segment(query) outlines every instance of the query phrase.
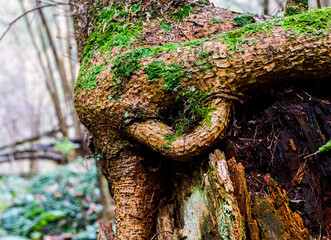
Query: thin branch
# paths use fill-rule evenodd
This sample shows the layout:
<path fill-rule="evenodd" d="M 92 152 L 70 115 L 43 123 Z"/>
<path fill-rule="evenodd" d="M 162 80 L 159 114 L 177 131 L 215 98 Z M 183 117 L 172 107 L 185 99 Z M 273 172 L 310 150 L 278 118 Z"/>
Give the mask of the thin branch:
<path fill-rule="evenodd" d="M 34 136 L 18 141 L 8 144 L 1 146 L 0 145 L 0 150 L 3 150 L 7 148 L 14 147 L 18 145 L 24 144 L 25 143 L 32 142 L 38 140 L 43 137 L 52 137 L 56 135 L 56 133 L 60 132 L 60 129 L 53 129 L 53 130 L 42 133 L 38 135 Z"/>
<path fill-rule="evenodd" d="M 47 154 L 32 154 L 34 155 L 29 155 L 19 156 L 15 158 L 15 162 L 17 160 L 39 160 L 41 159 L 54 161 L 60 163 L 62 162 L 63 158 L 62 156 L 55 156 Z M 4 156 L 0 156 L 0 163 L 9 162 L 11 161 L 10 157 Z"/>
<path fill-rule="evenodd" d="M 38 6 L 25 12 L 16 18 L 11 22 L 9 24 L 7 28 L 3 33 L 0 38 L 0 42 L 2 40 L 14 24 L 19 20 L 28 14 L 37 10 L 48 7 L 52 7 L 60 5 L 71 5 L 74 3 L 62 3 L 58 2 L 58 3 L 49 4 L 40 6 Z"/>

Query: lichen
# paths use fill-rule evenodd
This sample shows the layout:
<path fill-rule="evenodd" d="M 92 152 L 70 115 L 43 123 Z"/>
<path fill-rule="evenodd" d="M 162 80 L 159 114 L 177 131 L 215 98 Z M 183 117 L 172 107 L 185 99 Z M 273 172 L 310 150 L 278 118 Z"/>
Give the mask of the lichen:
<path fill-rule="evenodd" d="M 200 221 L 208 214 L 208 210 L 206 201 L 204 196 L 204 192 L 198 188 L 193 190 L 193 192 L 185 204 L 184 213 L 185 235 L 189 236 L 189 239 L 197 239 L 197 240 L 201 239 Z"/>
<path fill-rule="evenodd" d="M 234 239 L 234 237 L 232 234 L 232 228 L 231 224 L 232 210 L 231 204 L 225 199 L 224 199 L 219 209 L 218 214 L 218 232 L 222 240 Z"/>

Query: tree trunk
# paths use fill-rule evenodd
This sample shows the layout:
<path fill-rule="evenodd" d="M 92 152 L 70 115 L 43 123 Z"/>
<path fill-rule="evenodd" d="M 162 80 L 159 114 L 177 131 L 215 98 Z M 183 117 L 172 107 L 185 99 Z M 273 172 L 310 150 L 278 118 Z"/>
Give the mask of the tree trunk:
<path fill-rule="evenodd" d="M 116 210 L 116 239 L 309 239 L 309 234 L 299 214 L 291 210 L 286 192 L 268 175 L 261 180 L 257 171 L 257 178 L 268 192 L 250 191 L 252 183 L 246 173 L 241 159 L 227 159 L 220 149 L 220 141 L 226 135 L 234 103 L 247 103 L 249 97 L 270 86 L 295 80 L 308 81 L 320 81 L 331 76 L 330 37 L 330 23 L 331 9 L 325 9 L 290 17 L 282 20 L 269 20 L 263 23 L 244 26 L 247 22 L 261 21 L 265 19 L 251 19 L 212 6 L 206 1 L 129 1 L 88 1 L 76 0 L 75 5 L 75 28 L 81 59 L 81 67 L 75 90 L 75 103 L 77 112 L 82 122 L 94 137 L 93 143 L 100 157 L 98 163 L 112 187 Z"/>

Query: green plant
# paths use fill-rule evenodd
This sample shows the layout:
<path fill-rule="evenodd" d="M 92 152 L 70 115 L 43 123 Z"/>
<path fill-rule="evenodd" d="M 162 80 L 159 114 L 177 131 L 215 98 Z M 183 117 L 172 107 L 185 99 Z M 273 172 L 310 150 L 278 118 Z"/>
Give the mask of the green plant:
<path fill-rule="evenodd" d="M 281 27 L 285 30 L 290 31 L 297 35 L 305 35 L 308 37 L 313 37 L 320 36 L 326 34 L 330 31 L 331 21 L 331 8 L 326 8 L 322 9 L 318 9 L 313 11 L 305 12 L 282 19 L 276 19 L 276 18 L 268 20 L 262 23 L 248 24 L 241 28 L 236 30 L 227 32 L 219 35 L 219 41 L 223 42 L 228 45 L 229 49 L 238 52 L 238 48 L 241 43 L 244 43 L 246 37 L 251 36 L 259 32 L 266 32 L 268 35 L 274 28 Z"/>
<path fill-rule="evenodd" d="M 61 141 L 63 142 L 58 142 L 54 144 L 55 148 L 56 148 L 63 154 L 67 155 L 71 155 L 73 151 L 74 148 L 77 147 L 74 143 L 70 141 L 66 138 L 65 138 Z"/>
<path fill-rule="evenodd" d="M 173 15 L 175 19 L 176 20 L 182 22 L 184 18 L 189 16 L 193 11 L 193 7 L 190 5 L 185 5 L 187 6 L 183 6 L 180 10 L 176 11 Z"/>
<path fill-rule="evenodd" d="M 94 65 L 87 71 L 82 71 L 78 78 L 77 79 L 75 87 L 75 90 L 80 89 L 92 90 L 96 88 L 97 86 L 97 78 L 100 73 L 104 70 L 105 64 L 105 63 L 98 65 Z"/>
<path fill-rule="evenodd" d="M 315 153 L 321 153 L 326 152 L 331 150 L 331 140 L 329 140 L 326 144 L 319 148 L 317 152 Z"/>
<path fill-rule="evenodd" d="M 197 125 L 201 122 L 204 124 L 210 124 L 211 120 L 211 112 L 215 109 L 208 106 L 208 92 L 197 90 L 192 86 L 177 96 L 177 108 L 173 110 L 178 114 L 174 114 L 173 120 L 171 119 L 174 132 L 173 134 L 164 134 L 164 140 L 165 142 L 164 147 L 169 148 L 174 141 L 180 136 L 187 133 Z"/>
<path fill-rule="evenodd" d="M 133 7 L 128 8 L 115 3 L 110 7 L 99 10 L 95 10 L 93 16 L 95 20 L 94 29 L 87 42 L 82 55 L 82 62 L 79 74 L 75 88 L 75 93 L 79 93 L 86 88 L 87 91 L 95 89 L 97 87 L 96 76 L 103 70 L 104 64 L 97 66 L 91 66 L 90 61 L 95 51 L 107 53 L 111 52 L 113 47 L 124 48 L 130 48 L 131 45 L 138 37 L 143 28 L 143 24 L 138 21 L 130 21 L 128 20 L 132 14 L 140 15 L 141 8 L 139 4 L 133 4 Z"/>
<path fill-rule="evenodd" d="M 197 60 L 193 63 L 196 65 L 201 67 L 200 70 L 201 72 L 205 72 L 208 69 L 212 67 L 212 64 L 210 62 L 208 56 L 209 58 L 210 52 L 203 48 L 202 49 L 197 55 Z"/>
<path fill-rule="evenodd" d="M 253 17 L 255 16 L 251 15 L 240 15 L 242 16 L 237 16 L 233 18 L 233 21 L 235 25 L 242 26 L 252 23 L 253 23 Z"/>
<path fill-rule="evenodd" d="M 97 183 L 96 172 L 96 168 L 93 164 L 87 170 L 79 161 L 59 168 L 54 171 L 39 175 L 32 178 L 29 182 L 26 193 L 23 193 L 16 197 L 11 207 L 4 211 L 1 217 L 1 227 L 6 230 L 8 234 L 22 236 L 30 238 L 46 234 L 59 234 L 63 232 L 70 232 L 74 234 L 79 232 L 86 231 L 86 226 L 91 225 L 95 223 L 102 210 L 100 194 Z M 95 238 L 85 238 L 88 239 L 96 239 L 96 235 Z M 93 206 L 93 211 L 90 207 Z"/>
<path fill-rule="evenodd" d="M 304 157 L 304 159 L 308 158 L 317 154 L 326 152 L 331 151 L 331 140 L 329 140 L 326 144 L 322 146 L 315 152 Z"/>
<path fill-rule="evenodd" d="M 213 23 L 221 23 L 224 21 L 221 19 L 217 18 L 213 18 L 209 20 Z"/>
<path fill-rule="evenodd" d="M 301 11 L 302 10 L 292 7 L 288 7 L 286 10 L 286 15 L 289 16 L 295 15 L 300 13 Z"/>
<path fill-rule="evenodd" d="M 166 64 L 162 61 L 154 61 L 152 62 L 146 66 L 144 70 L 147 75 L 148 79 L 151 81 L 158 79 L 162 79 L 164 84 L 164 85 L 163 89 L 167 91 L 173 92 L 177 92 L 180 85 L 181 80 L 185 75 L 185 71 L 184 71 L 182 66 L 176 63 Z"/>
<path fill-rule="evenodd" d="M 169 23 L 161 23 L 160 28 L 161 26 L 161 28 L 164 32 L 168 32 L 172 29 L 172 25 Z"/>

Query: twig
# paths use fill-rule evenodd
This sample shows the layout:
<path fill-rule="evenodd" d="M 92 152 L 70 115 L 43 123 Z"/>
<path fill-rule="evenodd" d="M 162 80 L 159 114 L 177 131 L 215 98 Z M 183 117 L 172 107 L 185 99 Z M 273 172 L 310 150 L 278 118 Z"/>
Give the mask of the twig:
<path fill-rule="evenodd" d="M 11 22 L 9 24 L 7 28 L 3 33 L 0 38 L 0 42 L 2 40 L 14 24 L 19 20 L 28 14 L 37 10 L 48 7 L 52 7 L 60 5 L 71 5 L 74 3 L 62 3 L 58 2 L 58 3 L 49 4 L 36 7 L 25 12 L 16 18 Z"/>
<path fill-rule="evenodd" d="M 191 41 L 185 34 L 182 30 L 181 27 L 177 26 L 177 27 L 184 36 L 188 41 Z"/>
<path fill-rule="evenodd" d="M 313 153 L 308 155 L 303 158 L 304 159 L 306 159 L 313 156 L 317 154 L 317 152 L 315 152 Z"/>

